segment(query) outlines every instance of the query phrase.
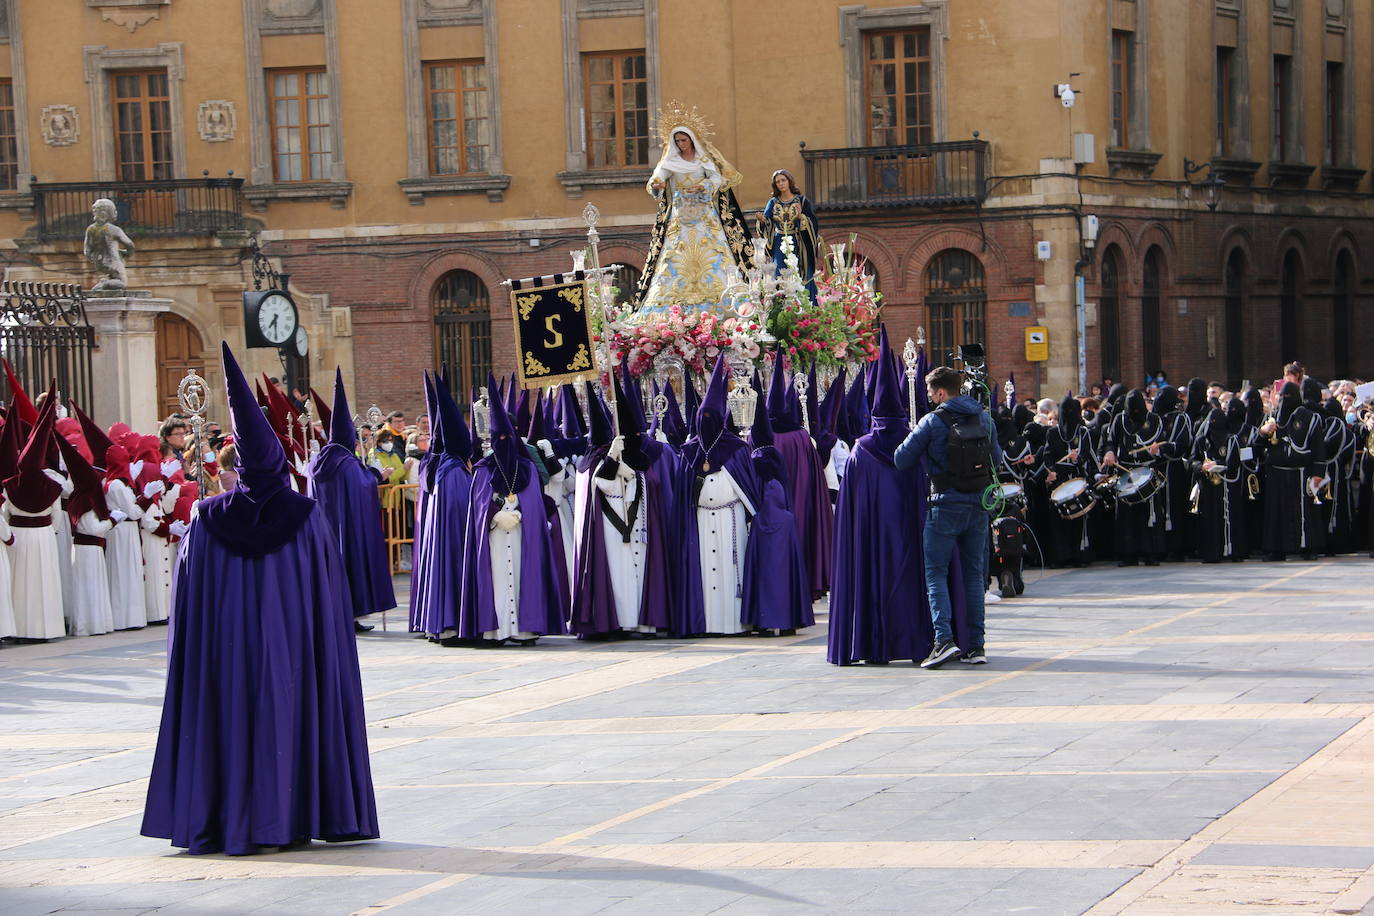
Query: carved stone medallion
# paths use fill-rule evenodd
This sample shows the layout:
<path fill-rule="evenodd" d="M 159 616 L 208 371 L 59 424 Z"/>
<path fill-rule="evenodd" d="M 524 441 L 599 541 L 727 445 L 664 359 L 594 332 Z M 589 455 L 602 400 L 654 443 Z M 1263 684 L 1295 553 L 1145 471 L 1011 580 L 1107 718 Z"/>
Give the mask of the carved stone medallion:
<path fill-rule="evenodd" d="M 205 100 L 198 105 L 197 124 L 200 137 L 207 142 L 223 142 L 233 140 L 236 134 L 236 113 L 234 103 L 230 100 Z"/>
<path fill-rule="evenodd" d="M 41 109 L 41 130 L 44 141 L 49 145 L 55 147 L 75 145 L 79 138 L 79 118 L 76 106 L 60 104 L 46 106 Z"/>

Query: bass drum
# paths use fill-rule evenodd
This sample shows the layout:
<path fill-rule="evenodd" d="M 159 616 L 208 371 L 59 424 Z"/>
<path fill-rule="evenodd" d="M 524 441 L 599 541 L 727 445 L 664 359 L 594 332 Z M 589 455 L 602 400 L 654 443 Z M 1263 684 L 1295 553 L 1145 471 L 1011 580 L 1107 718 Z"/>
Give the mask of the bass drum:
<path fill-rule="evenodd" d="M 1003 483 L 998 486 L 999 495 L 1006 507 L 1013 507 L 1024 511 L 1026 507 L 1026 499 L 1023 486 L 1015 483 Z"/>
<path fill-rule="evenodd" d="M 1128 505 L 1142 504 L 1150 500 L 1164 485 L 1164 478 L 1151 468 L 1142 467 L 1133 469 L 1120 478 L 1114 486 L 1114 493 L 1119 501 Z"/>
<path fill-rule="evenodd" d="M 1059 515 L 1066 520 L 1076 519 L 1085 515 L 1093 509 L 1097 503 L 1097 496 L 1086 480 L 1081 478 L 1072 478 L 1056 486 L 1050 496 L 1051 503 Z"/>

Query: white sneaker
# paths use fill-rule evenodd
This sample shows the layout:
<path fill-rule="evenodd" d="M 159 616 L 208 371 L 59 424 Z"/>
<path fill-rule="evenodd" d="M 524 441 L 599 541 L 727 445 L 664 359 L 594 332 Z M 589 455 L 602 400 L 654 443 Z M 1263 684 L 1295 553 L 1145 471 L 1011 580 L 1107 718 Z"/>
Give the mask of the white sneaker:
<path fill-rule="evenodd" d="M 985 593 L 985 603 L 996 603 L 1002 600 L 1000 593 L 993 591 L 989 591 Z"/>

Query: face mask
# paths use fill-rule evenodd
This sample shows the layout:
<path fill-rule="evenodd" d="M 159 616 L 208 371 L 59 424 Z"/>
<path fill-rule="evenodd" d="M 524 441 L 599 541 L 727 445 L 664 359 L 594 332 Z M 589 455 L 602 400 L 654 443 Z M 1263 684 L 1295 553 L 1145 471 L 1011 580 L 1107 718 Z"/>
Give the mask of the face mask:
<path fill-rule="evenodd" d="M 1346 415 L 1346 422 L 1353 425 L 1357 423 L 1358 417 L 1357 413 L 1354 411 L 1349 411 Z"/>
<path fill-rule="evenodd" d="M 383 444 L 379 448 L 384 452 L 390 454 L 393 450 L 393 446 L 390 442 Z"/>
<path fill-rule="evenodd" d="M 207 451 L 203 453 L 203 459 L 205 463 L 210 463 L 215 460 L 215 456 L 213 452 Z"/>

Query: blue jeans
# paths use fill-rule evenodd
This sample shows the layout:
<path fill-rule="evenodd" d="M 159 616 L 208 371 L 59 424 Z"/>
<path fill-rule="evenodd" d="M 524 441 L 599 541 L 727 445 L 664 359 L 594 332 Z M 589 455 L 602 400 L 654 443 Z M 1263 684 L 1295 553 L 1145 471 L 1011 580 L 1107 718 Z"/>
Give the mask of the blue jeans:
<path fill-rule="evenodd" d="M 962 648 L 969 650 L 984 648 L 984 596 L 990 520 L 987 511 L 975 504 L 931 502 L 923 537 L 924 565 L 928 598 L 937 643 L 953 641 L 952 614 L 948 584 L 948 575 L 953 549 L 957 545 L 959 549 L 971 644 Z"/>

